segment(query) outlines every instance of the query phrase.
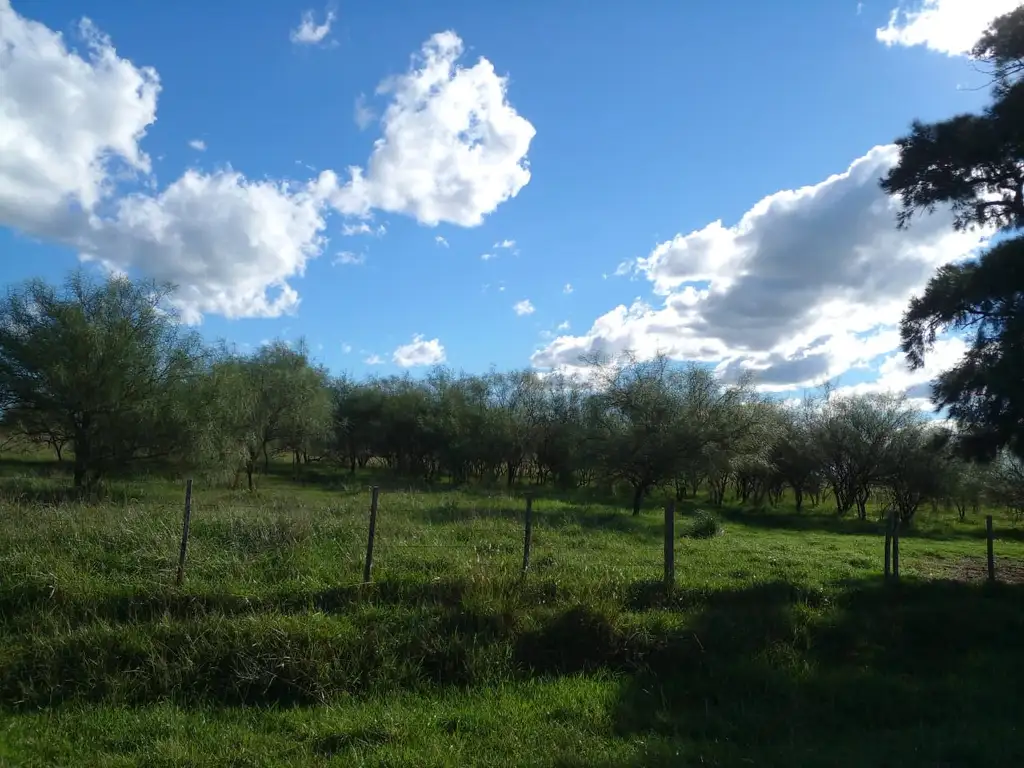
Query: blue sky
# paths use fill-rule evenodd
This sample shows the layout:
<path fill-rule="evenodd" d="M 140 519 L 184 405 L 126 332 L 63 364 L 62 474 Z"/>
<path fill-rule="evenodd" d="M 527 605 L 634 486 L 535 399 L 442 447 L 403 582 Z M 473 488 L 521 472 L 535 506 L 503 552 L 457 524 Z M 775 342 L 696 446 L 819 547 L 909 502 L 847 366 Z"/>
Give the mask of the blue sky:
<path fill-rule="evenodd" d="M 331 370 L 359 375 L 411 370 L 442 360 L 459 369 L 574 366 L 582 352 L 631 350 L 706 362 L 727 373 L 753 367 L 765 387 L 784 394 L 832 378 L 849 387 L 913 390 L 963 349 L 956 339 L 946 340 L 925 372 L 912 375 L 901 365 L 894 322 L 937 264 L 968 255 L 984 241 L 980 235 L 953 235 L 944 211 L 900 234 L 876 182 L 893 160 L 892 142 L 916 118 L 935 120 L 984 104 L 983 79 L 963 54 L 990 20 L 1016 5 L 1009 0 L 736 3 L 488 2 L 221 2 L 132 3 L 98 0 L 0 0 L 0 281 L 42 276 L 57 280 L 84 257 L 94 266 L 175 281 L 183 313 L 207 335 L 250 348 L 269 338 L 304 338 Z"/>

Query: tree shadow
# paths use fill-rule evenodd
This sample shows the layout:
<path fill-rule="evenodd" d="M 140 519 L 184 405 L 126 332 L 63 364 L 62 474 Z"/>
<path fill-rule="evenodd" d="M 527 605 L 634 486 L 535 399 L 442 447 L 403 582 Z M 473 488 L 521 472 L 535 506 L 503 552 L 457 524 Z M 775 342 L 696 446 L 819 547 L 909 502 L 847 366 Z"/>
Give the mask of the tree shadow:
<path fill-rule="evenodd" d="M 1019 639 L 1024 623 L 1020 606 L 1024 588 L 1013 584 L 982 587 L 951 582 L 907 582 L 887 587 L 864 581 L 850 584 L 833 605 L 783 582 L 701 595 L 669 593 L 649 586 L 643 599 L 634 601 L 634 608 L 678 606 L 694 613 L 683 636 L 650 651 L 641 670 L 623 683 L 611 712 L 616 736 L 641 739 L 649 747 L 643 756 L 605 766 L 679 765 L 682 756 L 696 764 L 903 765 L 1019 765 L 1024 747 L 1013 737 L 1024 674 L 1019 661 Z"/>
<path fill-rule="evenodd" d="M 226 593 L 190 593 L 171 586 L 171 570 L 167 569 L 168 583 L 166 588 L 149 592 L 103 595 L 75 595 L 41 584 L 25 584 L 9 585 L 0 592 L 0 625 L 16 629 L 25 620 L 48 614 L 55 616 L 67 627 L 80 627 L 95 622 L 114 624 L 133 624 L 165 620 L 191 620 L 213 615 L 231 617 L 268 613 L 301 614 L 312 612 L 343 613 L 359 605 L 394 606 L 402 605 L 437 606 L 447 609 L 457 608 L 463 604 L 469 585 L 462 579 L 423 580 L 419 579 L 392 579 L 312 591 L 286 590 L 255 596 Z"/>

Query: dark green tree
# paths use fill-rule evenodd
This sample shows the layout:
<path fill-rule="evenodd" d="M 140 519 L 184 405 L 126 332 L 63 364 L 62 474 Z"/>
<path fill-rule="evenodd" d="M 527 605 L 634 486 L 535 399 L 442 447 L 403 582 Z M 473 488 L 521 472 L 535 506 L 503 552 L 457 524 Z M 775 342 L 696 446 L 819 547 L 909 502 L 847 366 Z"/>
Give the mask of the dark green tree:
<path fill-rule="evenodd" d="M 172 288 L 115 276 L 100 282 L 79 271 L 70 276 L 61 290 L 38 279 L 14 288 L 0 302 L 0 407 L 9 416 L 10 426 L 35 439 L 42 435 L 70 441 L 74 456 L 74 486 L 90 487 L 107 474 L 143 461 L 180 460 L 191 455 L 204 419 L 199 386 L 205 371 L 204 350 L 197 334 L 184 332 L 165 302 Z"/>
<path fill-rule="evenodd" d="M 973 342 L 961 362 L 941 375 L 933 387 L 933 401 L 938 408 L 946 408 L 957 422 L 965 451 L 980 458 L 991 458 L 1004 447 L 1024 456 L 1024 274 L 1024 143 L 1024 6 L 995 20 L 973 50 L 974 57 L 990 68 L 993 81 L 993 102 L 980 114 L 961 115 L 933 124 L 914 123 L 909 134 L 898 140 L 899 161 L 880 182 L 883 190 L 901 200 L 898 227 L 908 227 L 914 215 L 944 206 L 952 209 L 957 230 L 983 227 L 998 232 L 997 244 L 975 261 L 943 266 L 928 284 L 922 296 L 914 298 L 901 323 L 902 347 L 912 368 L 920 368 L 939 334 L 950 331 L 973 334 Z"/>

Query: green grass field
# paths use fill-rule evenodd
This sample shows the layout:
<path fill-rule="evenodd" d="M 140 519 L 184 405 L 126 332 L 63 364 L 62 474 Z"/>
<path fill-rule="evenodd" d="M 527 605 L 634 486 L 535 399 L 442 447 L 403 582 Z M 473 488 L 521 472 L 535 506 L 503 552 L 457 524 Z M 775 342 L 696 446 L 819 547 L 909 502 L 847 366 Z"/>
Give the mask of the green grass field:
<path fill-rule="evenodd" d="M 662 518 L 656 497 L 638 519 L 619 504 L 536 491 L 532 569 L 521 578 L 523 499 L 498 490 L 422 491 L 382 484 L 373 585 L 361 585 L 371 479 L 324 476 L 303 484 L 272 476 L 255 495 L 196 485 L 185 585 L 174 587 L 182 514 L 183 484 L 160 480 L 114 483 L 102 502 L 68 501 L 59 490 L 66 481 L 48 464 L 6 462 L 0 485 L 0 766 L 442 766 L 499 765 L 575 766 L 790 765 L 1010 766 L 1024 764 L 1020 722 L 1022 664 L 1024 531 L 996 513 L 998 585 L 986 586 L 984 521 L 961 522 L 926 510 L 902 540 L 902 583 L 883 587 L 881 523 L 838 518 L 828 510 L 722 511 L 724 533 L 711 539 L 678 537 L 676 590 L 662 587 Z M 680 533 L 700 501 L 680 504 Z"/>

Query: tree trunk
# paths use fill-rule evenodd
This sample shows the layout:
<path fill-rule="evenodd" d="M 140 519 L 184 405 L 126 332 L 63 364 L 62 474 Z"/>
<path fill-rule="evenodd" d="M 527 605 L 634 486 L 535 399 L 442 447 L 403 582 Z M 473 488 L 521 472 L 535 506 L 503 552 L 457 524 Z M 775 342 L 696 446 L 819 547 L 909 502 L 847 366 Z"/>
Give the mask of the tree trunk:
<path fill-rule="evenodd" d="M 254 491 L 254 480 L 253 482 L 254 468 L 252 462 L 248 462 L 246 466 L 246 470 L 248 486 L 249 491 Z"/>
<path fill-rule="evenodd" d="M 802 511 L 803 496 L 803 492 L 802 488 L 796 487 L 793 488 L 794 492 L 796 512 L 799 513 Z"/>
<path fill-rule="evenodd" d="M 88 473 L 90 462 L 90 448 L 88 438 L 83 431 L 76 436 L 74 443 L 74 459 L 73 482 L 75 488 L 80 489 L 86 486 L 88 477 Z"/>
<path fill-rule="evenodd" d="M 74 465 L 73 484 L 76 489 L 81 489 L 85 485 L 86 468 L 83 463 L 76 454 L 76 457 Z"/>
<path fill-rule="evenodd" d="M 635 485 L 634 488 L 632 514 L 637 517 L 640 513 L 641 506 L 645 491 L 645 487 L 642 485 Z"/>

